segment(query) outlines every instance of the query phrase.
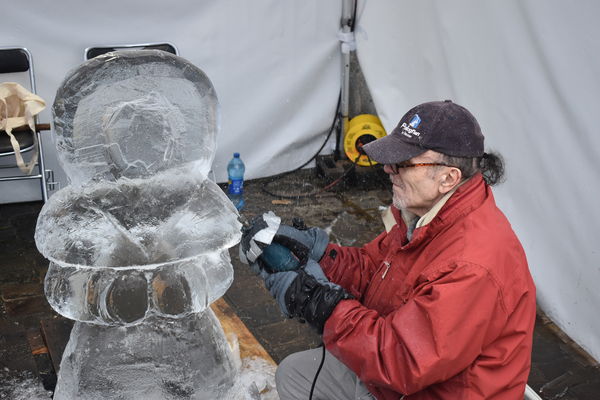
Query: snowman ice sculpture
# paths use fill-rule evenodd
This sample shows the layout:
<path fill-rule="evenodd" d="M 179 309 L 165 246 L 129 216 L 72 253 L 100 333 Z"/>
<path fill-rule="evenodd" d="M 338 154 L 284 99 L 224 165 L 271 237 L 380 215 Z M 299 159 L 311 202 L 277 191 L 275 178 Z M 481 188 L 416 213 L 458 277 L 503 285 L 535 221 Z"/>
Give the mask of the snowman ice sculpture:
<path fill-rule="evenodd" d="M 227 249 L 239 242 L 240 230 L 237 211 L 217 185 L 207 178 L 213 158 L 220 121 L 219 104 L 212 84 L 203 72 L 182 58 L 160 51 L 125 51 L 111 53 L 89 60 L 69 73 L 58 90 L 53 107 L 57 153 L 71 184 L 51 197 L 39 216 L 35 239 L 38 249 L 51 263 L 45 282 L 46 297 L 57 312 L 76 321 L 63 357 L 54 399 L 244 399 L 233 357 L 220 324 L 208 306 L 225 292 L 233 280 L 233 271 Z"/>

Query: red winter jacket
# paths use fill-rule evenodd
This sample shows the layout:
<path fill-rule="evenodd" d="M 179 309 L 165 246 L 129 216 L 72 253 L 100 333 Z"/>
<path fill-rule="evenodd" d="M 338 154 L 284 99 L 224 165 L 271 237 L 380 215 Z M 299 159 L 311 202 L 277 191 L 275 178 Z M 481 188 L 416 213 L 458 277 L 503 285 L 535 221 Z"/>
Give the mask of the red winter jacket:
<path fill-rule="evenodd" d="M 359 299 L 341 301 L 326 322 L 323 338 L 327 349 L 356 373 L 378 399 L 431 399 L 493 399 L 522 400 L 530 368 L 535 311 L 535 287 L 529 272 L 523 248 L 502 212 L 497 208 L 491 190 L 477 174 L 454 193 L 430 223 L 414 231 L 411 241 L 407 242 L 407 229 L 396 208 L 392 207 L 397 224 L 362 248 L 341 247 L 330 243 L 320 263 L 328 279 L 341 285 Z"/>

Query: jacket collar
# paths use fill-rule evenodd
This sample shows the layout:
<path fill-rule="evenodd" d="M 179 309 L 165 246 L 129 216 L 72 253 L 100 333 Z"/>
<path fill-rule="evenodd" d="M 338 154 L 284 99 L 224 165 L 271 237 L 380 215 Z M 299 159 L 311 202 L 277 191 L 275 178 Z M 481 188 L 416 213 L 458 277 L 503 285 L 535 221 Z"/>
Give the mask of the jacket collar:
<path fill-rule="evenodd" d="M 473 194 L 482 193 L 480 201 L 474 200 L 477 204 L 481 203 L 485 196 L 485 191 L 481 192 L 477 190 L 484 182 L 480 173 L 461 183 L 450 192 L 445 195 L 430 211 L 421 217 L 417 223 L 415 230 L 426 226 L 432 224 L 432 229 L 440 224 L 445 224 L 454 217 L 461 215 L 465 212 L 467 207 L 473 207 L 472 201 L 465 202 L 464 200 Z M 406 236 L 407 227 L 415 218 L 419 218 L 416 214 L 405 211 L 402 212 L 392 205 L 382 213 L 382 218 L 387 232 L 389 233 L 393 227 L 399 224 L 403 233 Z M 401 220 L 404 224 L 400 224 Z"/>
<path fill-rule="evenodd" d="M 458 189 L 459 187 L 468 182 L 472 178 L 470 178 L 462 182 L 461 182 L 456 186 L 449 192 L 444 195 L 427 213 L 420 217 L 416 225 L 416 228 L 419 228 L 428 224 L 431 222 L 450 198 Z"/>

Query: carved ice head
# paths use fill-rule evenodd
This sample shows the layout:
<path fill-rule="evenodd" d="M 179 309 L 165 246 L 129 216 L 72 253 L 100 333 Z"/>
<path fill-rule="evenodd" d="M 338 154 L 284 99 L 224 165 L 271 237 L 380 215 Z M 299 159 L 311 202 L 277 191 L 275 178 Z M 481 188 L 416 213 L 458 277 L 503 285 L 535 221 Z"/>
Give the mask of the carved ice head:
<path fill-rule="evenodd" d="M 122 177 L 133 179 L 140 178 L 144 179 L 170 169 L 195 170 L 207 175 L 213 160 L 220 123 L 220 110 L 215 91 L 208 77 L 199 69 L 184 59 L 169 53 L 151 50 L 110 52 L 85 62 L 68 74 L 58 90 L 52 110 L 54 117 L 55 138 L 59 159 L 73 185 L 80 186 L 99 181 L 115 181 Z"/>

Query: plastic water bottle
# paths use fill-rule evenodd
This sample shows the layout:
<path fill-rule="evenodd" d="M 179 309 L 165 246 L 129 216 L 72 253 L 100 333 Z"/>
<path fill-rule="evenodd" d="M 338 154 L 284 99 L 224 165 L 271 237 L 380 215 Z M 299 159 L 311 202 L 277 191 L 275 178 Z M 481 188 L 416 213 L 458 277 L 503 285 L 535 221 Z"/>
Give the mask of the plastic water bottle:
<path fill-rule="evenodd" d="M 243 177 L 245 170 L 244 164 L 240 157 L 240 153 L 235 152 L 233 158 L 229 163 L 227 168 L 228 174 L 228 191 L 227 195 L 237 209 L 241 210 L 244 204 L 243 189 Z"/>

